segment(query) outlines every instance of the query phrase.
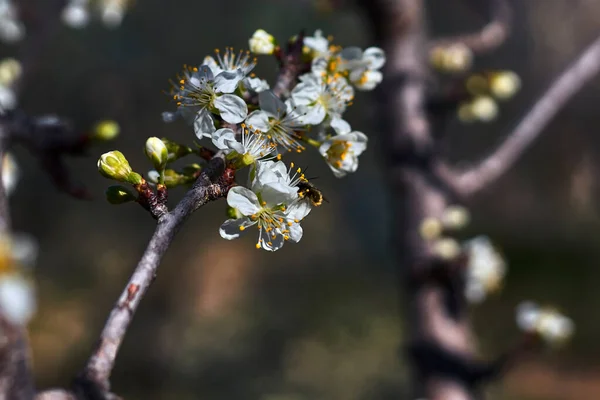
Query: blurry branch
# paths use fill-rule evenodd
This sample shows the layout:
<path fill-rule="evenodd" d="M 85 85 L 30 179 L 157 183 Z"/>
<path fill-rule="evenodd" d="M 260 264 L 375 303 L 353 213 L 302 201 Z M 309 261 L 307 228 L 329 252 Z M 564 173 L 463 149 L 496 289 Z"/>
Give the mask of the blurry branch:
<path fill-rule="evenodd" d="M 464 196 L 472 195 L 492 183 L 510 169 L 518 159 L 540 134 L 548 124 L 573 96 L 600 72 L 600 38 L 598 38 L 584 51 L 582 55 L 565 70 L 539 99 L 511 133 L 506 138 L 497 149 L 475 166 L 452 177 L 450 183 L 458 193 Z"/>
<path fill-rule="evenodd" d="M 479 31 L 474 33 L 461 35 L 454 37 L 445 38 L 433 40 L 430 44 L 430 48 L 439 47 L 448 47 L 457 44 L 461 44 L 467 46 L 473 53 L 482 53 L 492 51 L 504 43 L 510 32 L 512 15 L 511 8 L 506 0 L 483 0 L 486 4 L 490 18 L 490 22 Z"/>
<path fill-rule="evenodd" d="M 158 266 L 162 258 L 182 224 L 194 211 L 209 202 L 224 196 L 232 184 L 232 178 L 225 167 L 225 162 L 222 156 L 217 155 L 211 159 L 192 188 L 172 211 L 159 217 L 157 227 L 139 263 L 116 304 L 110 314 L 103 330 L 98 344 L 81 375 L 77 380 L 76 386 L 100 392 L 89 398 L 102 398 L 110 389 L 109 378 L 114 365 L 116 356 L 134 314 L 148 288 L 156 276 Z"/>
<path fill-rule="evenodd" d="M 398 263 L 397 270 L 405 297 L 408 337 L 407 349 L 413 375 L 411 398 L 426 398 L 430 400 L 471 400 L 477 397 L 473 389 L 486 375 L 486 365 L 477 362 L 463 294 L 464 287 L 461 270 L 436 258 L 429 243 L 418 232 L 424 218 L 439 217 L 450 201 L 450 193 L 438 183 L 434 171 L 439 162 L 436 139 L 432 133 L 425 109 L 427 101 L 425 94 L 427 74 L 424 0 L 360 0 L 361 4 L 369 17 L 372 29 L 380 46 L 386 51 L 387 59 L 384 82 L 378 87 L 380 120 L 382 124 L 382 153 L 385 157 L 391 200 L 395 206 L 392 231 L 395 235 L 392 246 L 397 253 Z M 425 279 L 436 267 L 451 271 L 445 279 Z"/>

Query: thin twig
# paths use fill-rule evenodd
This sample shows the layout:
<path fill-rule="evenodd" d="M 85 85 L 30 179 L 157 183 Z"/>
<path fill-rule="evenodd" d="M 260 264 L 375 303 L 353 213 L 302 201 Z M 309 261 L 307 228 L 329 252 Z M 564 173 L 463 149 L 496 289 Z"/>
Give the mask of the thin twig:
<path fill-rule="evenodd" d="M 195 210 L 209 202 L 225 195 L 229 186 L 232 182 L 228 177 L 223 177 L 225 170 L 225 162 L 223 157 L 218 155 L 213 157 L 192 188 L 172 211 L 160 217 L 155 231 L 141 259 L 110 314 L 103 330 L 98 344 L 87 364 L 79 380 L 84 386 L 89 385 L 96 386 L 101 392 L 108 393 L 110 389 L 109 377 L 113 368 L 118 351 L 136 310 L 156 275 L 157 269 L 163 256 L 168 249 L 174 237 L 183 223 Z"/>
<path fill-rule="evenodd" d="M 543 131 L 548 124 L 573 96 L 577 93 L 592 79 L 600 72 L 600 36 L 584 51 L 582 55 L 565 70 L 539 99 L 511 133 L 506 138 L 497 149 L 475 166 L 456 175 L 452 184 L 460 194 L 467 196 L 473 194 L 489 185 L 510 169 L 524 152 Z"/>
<path fill-rule="evenodd" d="M 440 47 L 447 47 L 459 43 L 464 45 L 471 49 L 473 53 L 483 53 L 491 51 L 503 44 L 509 35 L 511 26 L 512 12 L 507 0 L 487 0 L 487 5 L 490 17 L 490 22 L 483 27 L 480 31 L 474 33 L 433 40 L 430 44 L 429 48 Z"/>

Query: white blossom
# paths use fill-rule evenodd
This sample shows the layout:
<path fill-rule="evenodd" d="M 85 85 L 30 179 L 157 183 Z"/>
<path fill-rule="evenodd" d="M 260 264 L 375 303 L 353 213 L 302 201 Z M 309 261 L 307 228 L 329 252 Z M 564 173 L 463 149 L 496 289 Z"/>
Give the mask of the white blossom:
<path fill-rule="evenodd" d="M 267 81 L 263 79 L 256 77 L 247 77 L 242 80 L 241 86 L 245 89 L 252 93 L 259 93 L 271 89 Z"/>
<path fill-rule="evenodd" d="M 483 236 L 479 236 L 464 243 L 463 248 L 467 255 L 468 259 L 466 274 L 466 282 L 465 295 L 470 302 L 478 303 L 484 300 L 487 294 L 498 290 L 506 273 L 506 265 L 505 261 L 492 244 L 488 237 Z"/>
<path fill-rule="evenodd" d="M 276 145 L 269 140 L 266 135 L 252 131 L 244 128 L 239 141 L 237 140 L 236 135 L 233 130 L 225 127 L 214 132 L 212 136 L 212 142 L 218 149 L 223 150 L 227 153 L 234 151 L 243 158 L 245 165 L 249 165 L 258 161 L 272 158 L 273 153 L 277 150 Z"/>
<path fill-rule="evenodd" d="M 532 302 L 528 301 L 520 304 L 517 308 L 516 316 L 517 324 L 521 330 L 539 335 L 543 340 L 552 345 L 558 345 L 563 343 L 572 336 L 574 329 L 574 325 L 571 319 L 562 314 L 554 308 L 543 308 Z"/>
<path fill-rule="evenodd" d="M 0 309 L 3 315 L 10 323 L 23 326 L 27 324 L 36 311 L 36 302 L 34 290 L 32 283 L 19 274 L 12 273 L 0 276 Z"/>
<path fill-rule="evenodd" d="M 348 78 L 358 90 L 372 90 L 381 82 L 383 77 L 379 70 L 384 66 L 386 60 L 384 51 L 376 47 L 370 47 L 363 51 L 359 48 L 355 47 L 350 47 L 342 50 L 340 54 L 341 60 L 341 69 L 349 71 Z"/>
<path fill-rule="evenodd" d="M 201 64 L 209 66 L 214 77 L 223 72 L 234 72 L 241 71 L 244 77 L 249 74 L 256 65 L 256 59 L 250 56 L 250 52 L 241 50 L 236 54 L 233 48 L 226 48 L 224 54 L 222 55 L 219 49 L 215 50 L 217 59 L 216 60 L 211 56 L 206 56 Z"/>
<path fill-rule="evenodd" d="M 316 30 L 313 36 L 308 36 L 304 37 L 303 45 L 307 53 L 310 53 L 314 58 L 323 57 L 327 58 L 330 54 L 329 47 L 330 49 L 329 40 L 327 37 L 324 37 L 321 30 Z"/>
<path fill-rule="evenodd" d="M 244 100 L 233 94 L 239 83 L 244 78 L 244 73 L 239 69 L 233 72 L 224 71 L 215 76 L 208 65 L 202 65 L 198 68 L 185 68 L 184 73 L 174 85 L 176 89 L 174 96 L 178 106 L 177 114 L 173 113 L 163 113 L 163 119 L 167 122 L 172 121 L 177 115 L 181 115 L 188 123 L 193 123 L 197 138 L 210 137 L 215 130 L 212 112 L 218 113 L 224 121 L 231 123 L 240 123 L 246 118 L 248 109 Z"/>
<path fill-rule="evenodd" d="M 340 178 L 344 176 L 348 173 L 352 173 L 356 171 L 359 163 L 358 160 L 359 155 L 366 150 L 368 138 L 364 133 L 357 131 L 351 131 L 350 125 L 343 121 L 337 121 L 344 123 L 335 124 L 334 128 L 338 134 L 325 140 L 319 148 L 319 151 L 324 158 L 336 177 Z"/>
<path fill-rule="evenodd" d="M 289 100 L 284 103 L 272 91 L 268 90 L 259 93 L 258 96 L 260 109 L 249 114 L 245 122 L 250 129 L 259 131 L 275 144 L 281 146 L 287 150 L 301 151 L 305 148 L 298 142 L 299 135 L 297 131 L 303 130 L 303 120 Z"/>
<path fill-rule="evenodd" d="M 306 114 L 303 118 L 303 123 L 315 125 L 322 123 L 327 118 L 334 123 L 341 118 L 342 113 L 346 110 L 348 104 L 354 97 L 354 91 L 345 78 L 338 75 L 324 79 L 311 73 L 300 76 L 300 83 L 291 91 L 291 98 L 293 103 L 306 109 Z"/>
<path fill-rule="evenodd" d="M 66 5 L 62 12 L 61 17 L 63 22 L 68 26 L 72 28 L 79 29 L 84 27 L 88 24 L 89 20 L 89 11 L 87 5 L 87 1 L 72 1 Z"/>
<path fill-rule="evenodd" d="M 266 161 L 257 163 L 250 189 L 239 186 L 232 188 L 229 192 L 227 198 L 228 205 L 236 210 L 244 217 L 236 219 L 230 219 L 224 222 L 220 229 L 220 233 L 223 238 L 230 240 L 240 237 L 241 232 L 252 226 L 256 226 L 259 231 L 259 236 L 256 247 L 271 251 L 275 251 L 281 248 L 286 241 L 298 242 L 301 238 L 303 233 L 300 222 L 310 211 L 310 206 L 305 201 L 298 201 L 298 188 L 285 183 L 291 179 L 283 162 Z"/>
<path fill-rule="evenodd" d="M 262 29 L 257 29 L 249 41 L 249 47 L 250 51 L 257 54 L 261 54 L 268 55 L 273 53 L 275 49 L 275 41 L 274 37 Z"/>

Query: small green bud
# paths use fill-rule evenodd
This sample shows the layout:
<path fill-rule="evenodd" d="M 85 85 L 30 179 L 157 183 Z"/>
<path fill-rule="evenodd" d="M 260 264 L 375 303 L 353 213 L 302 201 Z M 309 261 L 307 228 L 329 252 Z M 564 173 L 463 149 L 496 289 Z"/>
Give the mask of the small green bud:
<path fill-rule="evenodd" d="M 227 206 L 226 214 L 228 218 L 233 219 L 238 219 L 243 217 L 243 216 L 239 210 L 233 207 L 229 206 Z"/>
<path fill-rule="evenodd" d="M 145 146 L 145 152 L 148 158 L 150 159 L 157 171 L 161 172 L 165 169 L 168 159 L 168 151 L 166 146 L 162 140 L 156 137 L 151 137 L 147 139 Z"/>
<path fill-rule="evenodd" d="M 93 138 L 102 141 L 108 141 L 112 140 L 118 136 L 120 132 L 120 128 L 117 122 L 110 120 L 103 120 L 95 124 L 93 131 Z"/>
<path fill-rule="evenodd" d="M 103 154 L 99 159 L 97 164 L 99 171 L 104 177 L 122 182 L 131 183 L 129 184 L 136 185 L 142 183 L 143 179 L 138 173 L 133 172 L 127 160 L 121 152 L 115 150 Z"/>
<path fill-rule="evenodd" d="M 168 161 L 171 162 L 183 157 L 189 154 L 193 153 L 193 151 L 190 147 L 177 143 L 165 138 L 161 138 L 162 142 L 164 143 L 167 148 L 168 154 Z"/>
<path fill-rule="evenodd" d="M 126 188 L 122 186 L 118 185 L 114 185 L 107 188 L 106 193 L 105 191 L 107 201 L 112 204 L 116 205 L 121 204 L 128 202 L 136 201 L 136 196 Z"/>

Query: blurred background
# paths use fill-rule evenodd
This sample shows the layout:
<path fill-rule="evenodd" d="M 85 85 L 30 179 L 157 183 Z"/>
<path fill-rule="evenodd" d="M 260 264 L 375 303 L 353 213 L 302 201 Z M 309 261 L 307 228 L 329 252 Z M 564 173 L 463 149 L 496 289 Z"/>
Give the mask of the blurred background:
<path fill-rule="evenodd" d="M 356 174 L 336 180 L 317 154 L 306 154 L 299 161 L 307 166 L 330 202 L 313 211 L 303 224 L 305 235 L 300 244 L 289 244 L 275 254 L 255 250 L 253 234 L 232 242 L 221 239 L 217 230 L 225 218 L 223 200 L 200 209 L 185 225 L 168 254 L 125 339 L 112 380 L 113 390 L 128 399 L 295 400 L 383 400 L 405 398 L 406 368 L 398 354 L 403 337 L 402 309 L 390 244 L 389 205 L 378 152 L 379 140 L 370 93 L 360 93 L 347 116 L 353 127 L 369 135 L 370 145 Z M 111 183 L 97 174 L 96 161 L 99 154 L 117 147 L 139 172 L 151 169 L 141 150 L 147 136 L 164 136 L 190 144 L 196 136 L 184 123 L 162 124 L 160 112 L 175 109 L 165 91 L 184 63 L 196 64 L 218 47 L 246 48 L 249 37 L 260 27 L 283 41 L 302 30 L 322 29 L 342 45 L 368 46 L 372 40 L 359 10 L 350 7 L 322 13 L 308 2 L 254 0 L 250 1 L 145 0 L 136 2 L 118 29 L 108 30 L 97 22 L 80 31 L 62 25 L 42 53 L 34 74 L 24 88 L 20 106 L 30 114 L 56 113 L 71 118 L 82 131 L 101 118 L 116 119 L 123 129 L 115 143 L 98 146 L 88 158 L 70 160 L 73 174 L 94 193 L 94 201 L 78 201 L 58 192 L 38 167 L 36 159 L 20 149 L 14 150 L 23 175 L 11 202 L 15 231 L 30 232 L 39 239 L 41 249 L 37 271 L 39 311 L 30 328 L 36 380 L 40 388 L 66 385 L 83 366 L 111 308 L 142 253 L 156 223 L 137 205 L 110 206 L 104 199 L 104 189 Z M 469 204 L 474 219 L 464 236 L 489 235 L 502 250 L 510 266 L 503 291 L 472 310 L 482 356 L 494 358 L 518 339 L 513 308 L 521 301 L 530 299 L 560 307 L 577 324 L 574 339 L 566 348 L 530 359 L 513 369 L 505 379 L 487 388 L 491 399 L 532 400 L 600 399 L 600 321 L 594 314 L 600 302 L 600 187 L 597 177 L 600 166 L 600 78 L 570 102 L 520 162 L 509 173 Z M 474 161 L 494 147 L 557 74 L 600 32 L 600 2 L 593 0 L 514 0 L 514 33 L 500 50 L 475 60 L 475 68 L 513 69 L 522 77 L 522 90 L 512 101 L 501 104 L 499 118 L 493 124 L 451 124 L 446 142 L 451 159 L 458 163 Z M 484 19 L 460 1 L 429 0 L 428 9 L 432 36 L 474 31 L 484 24 Z M 271 80 L 277 71 L 274 59 L 260 58 L 256 73 Z M 18 45 L 0 47 L 2 57 L 20 55 Z M 183 194 L 183 188 L 170 191 L 171 205 Z M 28 2 L 43 6 L 44 0 Z"/>

